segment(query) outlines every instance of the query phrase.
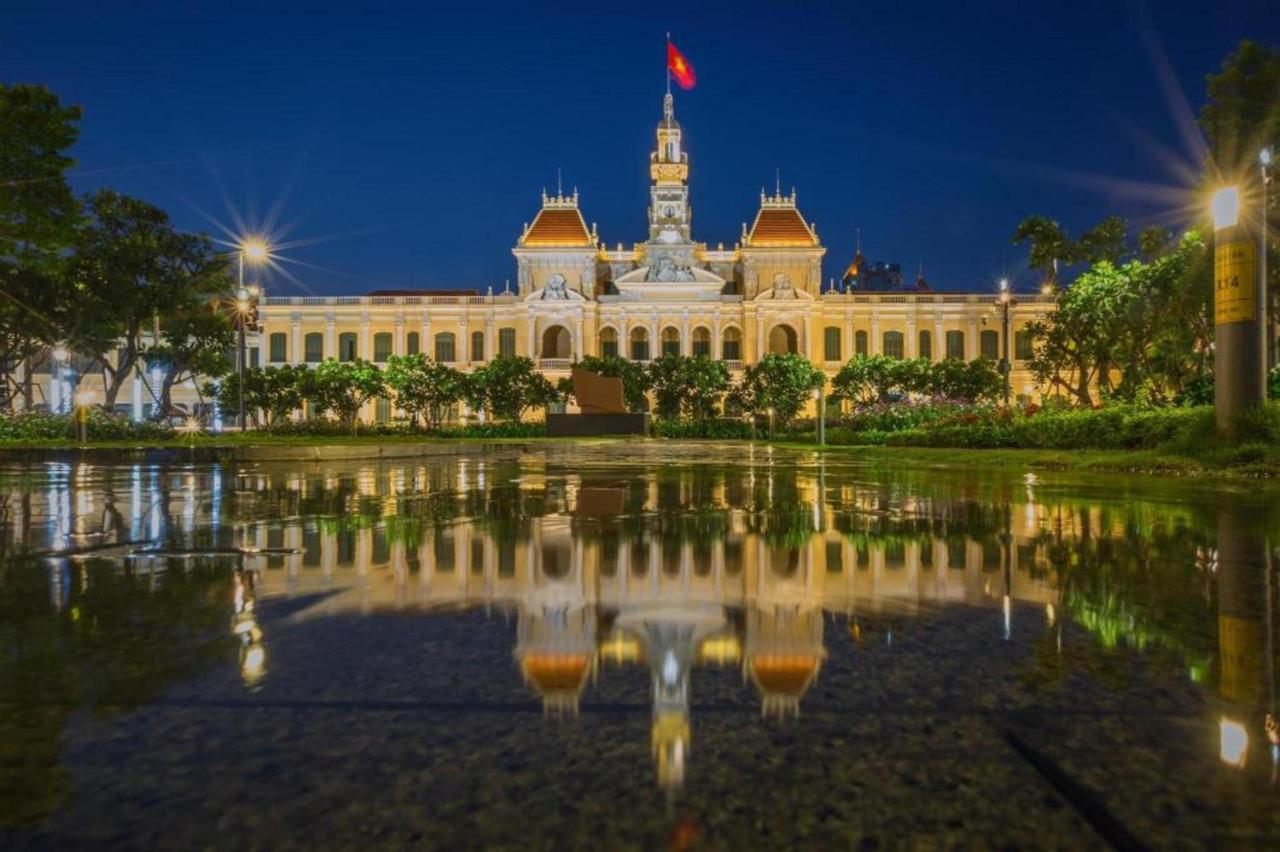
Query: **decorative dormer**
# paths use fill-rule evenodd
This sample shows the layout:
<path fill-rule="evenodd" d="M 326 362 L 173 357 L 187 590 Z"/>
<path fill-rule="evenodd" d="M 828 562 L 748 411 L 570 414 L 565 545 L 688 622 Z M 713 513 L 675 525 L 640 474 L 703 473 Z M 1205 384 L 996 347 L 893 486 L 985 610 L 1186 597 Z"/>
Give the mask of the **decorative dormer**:
<path fill-rule="evenodd" d="M 598 232 L 594 223 L 589 228 L 580 211 L 578 190 L 567 195 L 558 189 L 554 196 L 543 190 L 540 210 L 531 224 L 526 224 L 513 252 L 518 262 L 518 295 L 526 296 L 554 281 L 560 288 L 578 293 L 589 299 L 594 298 L 596 279 L 596 260 L 599 250 Z"/>
<path fill-rule="evenodd" d="M 740 253 L 743 264 L 743 295 L 751 300 L 770 288 L 776 290 L 775 281 L 789 281 L 801 298 L 817 296 L 821 290 L 821 260 L 826 250 L 821 244 L 814 224 L 806 221 L 798 209 L 796 190 L 786 195 L 781 192 L 780 181 L 772 196 L 761 190 L 759 209 L 750 228 L 743 224 Z"/>

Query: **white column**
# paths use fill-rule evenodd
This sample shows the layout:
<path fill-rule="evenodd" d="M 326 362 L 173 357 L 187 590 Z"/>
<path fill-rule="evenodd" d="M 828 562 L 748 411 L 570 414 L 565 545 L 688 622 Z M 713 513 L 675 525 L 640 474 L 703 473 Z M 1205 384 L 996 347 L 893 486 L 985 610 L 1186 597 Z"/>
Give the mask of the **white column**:
<path fill-rule="evenodd" d="M 576 331 L 574 341 L 574 345 L 575 360 L 581 360 L 586 353 L 584 337 L 584 320 L 580 313 L 576 322 Z"/>
<path fill-rule="evenodd" d="M 916 324 L 914 316 L 908 316 L 907 323 L 906 339 L 904 349 L 907 358 L 914 358 L 918 356 L 918 337 L 916 329 Z"/>
<path fill-rule="evenodd" d="M 495 354 L 496 338 L 495 340 L 496 333 L 494 320 L 491 318 L 486 322 L 484 355 L 486 362 L 493 360 Z"/>
<path fill-rule="evenodd" d="M 682 319 L 680 349 L 681 355 L 688 357 L 691 353 L 690 326 L 689 315 L 686 309 L 682 315 Z"/>
<path fill-rule="evenodd" d="M 842 357 L 846 360 L 855 354 L 855 342 L 853 320 L 851 311 L 846 310 L 842 343 Z"/>
<path fill-rule="evenodd" d="M 135 421 L 141 421 L 143 418 L 143 385 L 140 374 L 136 365 L 131 370 L 130 378 L 131 388 L 131 392 L 132 416 Z M 267 363 L 264 359 L 262 363 Z"/>
<path fill-rule="evenodd" d="M 934 330 L 934 339 L 932 342 L 932 360 L 937 361 L 942 360 L 945 356 L 945 334 L 943 322 L 940 317 L 935 317 Z"/>
<path fill-rule="evenodd" d="M 870 326 L 870 337 L 868 350 L 870 355 L 876 355 L 881 354 L 882 350 L 879 327 L 879 321 L 878 312 L 873 310 Z"/>
<path fill-rule="evenodd" d="M 291 362 L 295 364 L 302 363 L 303 359 L 301 323 L 301 318 L 296 316 L 292 319 L 290 335 L 289 346 L 292 352 Z"/>
<path fill-rule="evenodd" d="M 359 326 L 359 332 L 357 356 L 364 360 L 372 360 L 371 344 L 370 337 L 370 321 L 366 313 L 361 315 Z"/>
<path fill-rule="evenodd" d="M 405 355 L 405 341 L 404 318 L 402 314 L 396 314 L 394 322 L 393 353 L 399 356 Z"/>
<path fill-rule="evenodd" d="M 420 340 L 419 351 L 430 357 L 434 356 L 434 350 L 430 336 L 430 325 L 429 314 L 424 309 L 421 319 L 421 336 Z"/>
<path fill-rule="evenodd" d="M 338 358 L 337 345 L 336 317 L 332 314 L 326 315 L 325 335 L 323 344 L 322 359 Z"/>
<path fill-rule="evenodd" d="M 978 354 L 978 337 L 977 322 L 976 318 L 970 317 L 967 324 L 969 329 L 966 334 L 965 347 L 965 360 L 973 360 L 977 358 Z"/>
<path fill-rule="evenodd" d="M 470 364 L 471 358 L 470 343 L 467 318 L 465 313 L 460 317 L 459 324 L 459 346 L 461 351 L 457 353 L 457 361 L 464 367 Z"/>

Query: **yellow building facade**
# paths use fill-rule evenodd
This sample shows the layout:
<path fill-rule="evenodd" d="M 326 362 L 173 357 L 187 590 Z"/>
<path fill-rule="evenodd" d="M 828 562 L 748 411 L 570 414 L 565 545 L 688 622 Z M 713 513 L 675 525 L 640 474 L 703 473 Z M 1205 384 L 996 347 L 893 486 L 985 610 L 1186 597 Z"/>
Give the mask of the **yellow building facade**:
<path fill-rule="evenodd" d="M 385 362 L 390 356 L 421 352 L 465 371 L 503 355 L 529 356 L 552 380 L 566 374 L 573 361 L 587 355 L 618 355 L 644 362 L 663 354 L 703 355 L 723 359 L 734 373 L 771 352 L 798 352 L 832 375 L 855 354 L 929 358 L 998 359 L 1004 355 L 1003 318 L 993 287 L 980 293 L 886 292 L 840 292 L 822 285 L 822 260 L 826 252 L 815 227 L 799 210 L 796 193 L 762 193 L 755 213 L 731 248 L 694 240 L 688 182 L 690 166 L 671 95 L 667 94 L 650 159 L 649 234 L 645 241 L 608 246 L 585 216 L 578 192 L 545 194 L 531 222 L 525 224 L 513 249 L 517 283 L 503 291 L 376 291 L 360 296 L 263 296 L 259 307 L 258 362 L 262 366 L 316 363 L 331 358 Z M 1024 365 L 1030 347 L 1023 334 L 1026 325 L 1049 310 L 1051 296 L 1021 296 L 1009 306 L 1011 385 L 1015 396 L 1035 396 L 1035 385 Z M 390 405 L 370 403 L 365 418 L 393 417 Z"/>

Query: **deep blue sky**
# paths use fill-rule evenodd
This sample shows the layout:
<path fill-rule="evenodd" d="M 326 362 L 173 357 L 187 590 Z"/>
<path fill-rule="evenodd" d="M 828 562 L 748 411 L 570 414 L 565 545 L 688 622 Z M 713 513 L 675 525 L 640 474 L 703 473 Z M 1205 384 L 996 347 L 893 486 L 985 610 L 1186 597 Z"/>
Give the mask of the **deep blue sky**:
<path fill-rule="evenodd" d="M 1183 183 L 1172 163 L 1198 158 L 1179 126 L 1176 90 L 1198 111 L 1205 76 L 1244 37 L 1280 43 L 1280 19 L 1273 2 L 1179 3 L 1087 2 L 697 3 L 414 4 L 64 3 L 16 0 L 0 18 L 0 78 L 42 83 L 84 108 L 75 187 L 111 186 L 161 205 L 186 229 L 215 231 L 209 221 L 265 223 L 275 207 L 293 263 L 286 267 L 310 293 L 360 292 L 379 287 L 485 287 L 515 276 L 511 246 L 561 165 L 566 187 L 579 186 L 585 214 L 609 244 L 644 239 L 648 155 L 661 105 L 666 29 L 696 67 L 700 84 L 676 99 L 690 157 L 695 239 L 733 244 L 777 167 L 829 248 L 825 274 L 838 276 L 854 251 L 854 228 L 861 226 L 864 253 L 914 269 L 920 260 L 934 285 L 947 289 L 985 288 L 1002 273 L 1029 283 L 1022 250 L 1009 245 L 1013 225 L 1030 212 L 1051 214 L 1074 231 L 1116 211 L 1140 223 L 1178 224 L 1172 200 L 1143 186 Z M 276 293 L 304 292 L 275 273 L 267 281 Z M 1162 86 L 1159 68 L 1166 59 L 1174 87 Z"/>

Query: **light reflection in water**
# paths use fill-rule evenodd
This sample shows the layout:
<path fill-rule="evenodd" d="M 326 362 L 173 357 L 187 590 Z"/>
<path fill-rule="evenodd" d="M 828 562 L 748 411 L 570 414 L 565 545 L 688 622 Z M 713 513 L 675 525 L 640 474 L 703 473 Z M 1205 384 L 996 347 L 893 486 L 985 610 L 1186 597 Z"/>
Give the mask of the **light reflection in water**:
<path fill-rule="evenodd" d="M 1169 503 L 1075 499 L 1033 474 L 989 482 L 871 478 L 827 465 L 773 466 L 774 451 L 754 449 L 747 465 L 633 469 L 484 456 L 432 463 L 317 470 L 196 468 L 48 466 L 43 490 L 11 489 L 15 511 L 11 537 L 32 550 L 62 551 L 79 546 L 147 538 L 168 546 L 242 548 L 244 555 L 231 562 L 230 630 L 245 687 L 270 688 L 269 639 L 259 614 L 261 602 L 327 594 L 290 615 L 297 622 L 341 613 L 428 612 L 471 608 L 516 615 L 512 678 L 524 683 L 550 716 L 573 717 L 589 705 L 599 677 L 645 677 L 649 685 L 651 750 L 657 781 L 670 791 L 681 787 L 694 757 L 695 670 L 734 667 L 768 721 L 798 717 L 828 662 L 834 624 L 859 646 L 893 646 L 895 626 L 951 606 L 974 608 L 993 644 L 1030 636 L 1049 650 L 1036 675 L 1064 683 L 1072 663 L 1063 659 L 1064 625 L 1084 628 L 1102 651 L 1158 649 L 1179 658 L 1179 668 L 1217 692 L 1219 761 L 1244 771 L 1252 744 L 1264 743 L 1273 764 L 1279 738 L 1263 721 L 1274 709 L 1272 616 L 1264 521 L 1224 506 L 1216 521 L 1207 509 Z M 89 574 L 62 557 L 46 559 L 48 598 L 54 613 L 66 609 Z M 154 557 L 138 563 L 154 583 L 168 562 Z"/>

